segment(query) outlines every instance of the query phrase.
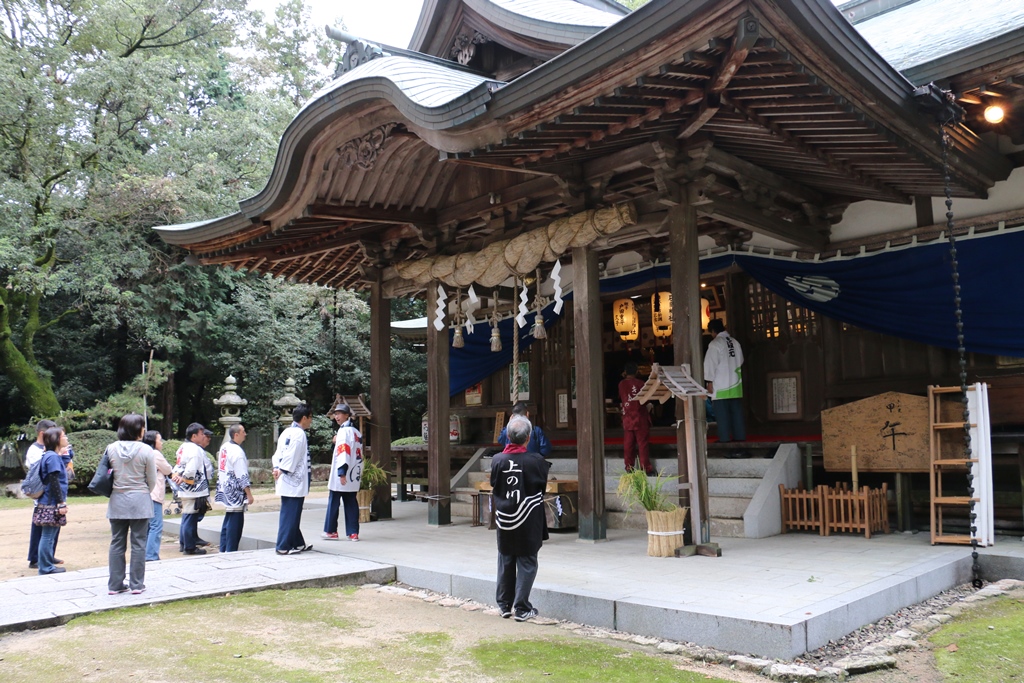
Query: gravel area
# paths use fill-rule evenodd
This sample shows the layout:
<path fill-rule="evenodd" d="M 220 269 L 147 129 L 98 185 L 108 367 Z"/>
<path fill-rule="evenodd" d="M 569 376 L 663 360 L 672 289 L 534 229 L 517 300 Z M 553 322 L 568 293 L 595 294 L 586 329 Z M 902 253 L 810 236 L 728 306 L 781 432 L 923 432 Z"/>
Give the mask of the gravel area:
<path fill-rule="evenodd" d="M 913 623 L 924 619 L 978 592 L 969 584 L 963 584 L 943 592 L 925 601 L 902 609 L 871 624 L 865 625 L 840 639 L 830 642 L 825 646 L 797 658 L 795 662 L 817 667 L 830 665 L 834 661 L 850 655 L 858 653 L 868 646 L 880 642 L 896 632 L 907 628 Z"/>

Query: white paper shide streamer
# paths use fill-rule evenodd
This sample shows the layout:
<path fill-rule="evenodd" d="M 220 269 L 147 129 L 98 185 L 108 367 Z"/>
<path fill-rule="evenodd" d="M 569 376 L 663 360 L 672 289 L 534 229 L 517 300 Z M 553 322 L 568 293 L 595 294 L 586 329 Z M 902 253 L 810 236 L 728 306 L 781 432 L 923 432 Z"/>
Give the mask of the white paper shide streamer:
<path fill-rule="evenodd" d="M 475 317 L 473 315 L 474 311 L 478 310 L 480 301 L 472 285 L 471 285 L 467 293 L 468 300 L 465 309 L 466 319 L 465 328 L 468 334 L 473 334 L 476 321 Z"/>
<path fill-rule="evenodd" d="M 560 261 L 556 261 L 551 271 L 551 275 L 554 291 L 555 306 L 553 310 L 556 315 L 560 314 L 563 307 L 562 289 L 561 284 L 560 272 L 561 268 Z"/>
<path fill-rule="evenodd" d="M 437 288 L 437 303 L 435 312 L 434 325 L 435 329 L 440 332 L 445 328 L 444 316 L 447 304 L 447 297 L 443 286 L 439 284 Z"/>

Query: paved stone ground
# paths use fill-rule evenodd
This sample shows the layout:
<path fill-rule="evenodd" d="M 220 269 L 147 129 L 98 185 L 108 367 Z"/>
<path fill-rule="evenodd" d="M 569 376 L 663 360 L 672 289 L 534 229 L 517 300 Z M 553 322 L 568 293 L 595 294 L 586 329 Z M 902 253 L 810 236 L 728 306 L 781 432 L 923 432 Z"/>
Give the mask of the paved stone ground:
<path fill-rule="evenodd" d="M 111 596 L 107 594 L 107 569 L 103 567 L 45 576 L 31 576 L 0 582 L 0 632 L 62 624 L 80 615 L 123 607 L 271 588 L 319 587 L 394 581 L 396 568 L 371 561 L 313 552 L 279 557 L 273 550 L 256 550 L 228 554 L 165 560 L 147 564 L 145 593 L 138 595 L 127 593 Z"/>

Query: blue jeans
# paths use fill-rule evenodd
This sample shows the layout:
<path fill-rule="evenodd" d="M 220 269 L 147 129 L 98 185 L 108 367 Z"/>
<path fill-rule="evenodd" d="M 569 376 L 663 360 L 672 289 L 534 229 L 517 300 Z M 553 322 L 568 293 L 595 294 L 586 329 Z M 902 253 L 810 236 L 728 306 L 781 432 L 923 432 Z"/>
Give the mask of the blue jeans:
<path fill-rule="evenodd" d="M 359 510 L 357 496 L 357 492 L 351 492 L 329 491 L 329 498 L 324 527 L 324 533 L 338 533 L 339 514 L 342 508 L 344 509 L 345 529 L 345 536 L 358 535 L 359 531 Z"/>
<path fill-rule="evenodd" d="M 179 538 L 181 548 L 186 552 L 195 550 L 198 539 L 198 524 L 205 516 L 205 512 L 199 513 L 182 514 L 181 518 Z"/>
<path fill-rule="evenodd" d="M 244 512 L 239 511 L 235 512 L 226 512 L 223 520 L 220 538 L 219 552 L 223 553 L 237 551 L 243 530 L 244 522 Z"/>
<path fill-rule="evenodd" d="M 60 527 L 58 526 L 46 526 L 44 527 L 36 527 L 40 529 L 40 539 L 38 547 L 38 570 L 39 574 L 48 574 L 53 572 L 56 567 L 54 563 L 54 551 L 57 537 Z"/>
<path fill-rule="evenodd" d="M 730 399 L 721 399 L 712 401 L 715 415 L 717 419 L 717 425 L 719 442 L 746 441 L 746 436 L 742 401 L 740 397 Z"/>
<path fill-rule="evenodd" d="M 163 521 L 163 504 L 159 502 L 153 501 L 153 517 L 150 519 L 146 549 L 146 561 L 156 561 L 161 559 L 159 555 L 162 537 Z"/>
<path fill-rule="evenodd" d="M 43 528 L 31 523 L 30 538 L 30 544 L 27 558 L 30 564 L 38 562 L 38 553 L 39 543 L 41 536 L 41 532 Z M 60 527 L 54 527 L 58 530 L 53 543 L 53 552 L 55 553 L 60 531 Z"/>

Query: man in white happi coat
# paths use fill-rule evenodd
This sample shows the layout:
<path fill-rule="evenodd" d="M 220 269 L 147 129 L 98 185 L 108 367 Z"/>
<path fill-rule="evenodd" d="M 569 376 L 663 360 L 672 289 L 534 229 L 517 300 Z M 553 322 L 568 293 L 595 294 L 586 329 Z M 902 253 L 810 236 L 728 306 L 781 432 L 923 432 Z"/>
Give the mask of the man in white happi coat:
<path fill-rule="evenodd" d="M 338 525 L 340 508 L 344 507 L 346 538 L 351 541 L 359 541 L 359 511 L 357 495 L 360 488 L 363 465 L 363 455 L 362 436 L 351 420 L 352 410 L 346 403 L 339 403 L 333 409 L 332 416 L 340 426 L 336 436 L 330 473 L 328 479 L 329 499 L 322 536 L 326 540 L 339 540 Z"/>
<path fill-rule="evenodd" d="M 176 452 L 176 464 L 172 471 L 171 478 L 178 487 L 178 495 L 182 502 L 182 514 L 179 533 L 180 550 L 188 555 L 204 555 L 209 542 L 200 539 L 198 535 L 198 523 L 202 521 L 208 508 L 210 491 L 209 485 L 213 472 L 206 449 L 211 440 L 212 432 L 199 423 L 191 423 L 186 429 L 185 435 L 186 439 Z"/>
<path fill-rule="evenodd" d="M 225 514 L 222 526 L 219 549 L 221 553 L 237 551 L 244 525 L 244 514 L 247 506 L 252 504 L 254 500 L 251 492 L 247 457 L 241 446 L 246 437 L 246 431 L 243 425 L 238 424 L 229 426 L 227 432 L 227 439 L 221 447 L 218 454 L 218 480 L 215 501 L 225 506 Z"/>
<path fill-rule="evenodd" d="M 276 547 L 277 555 L 292 554 L 312 549 L 313 545 L 306 545 L 300 527 L 304 499 L 309 490 L 311 470 L 306 432 L 312 424 L 312 409 L 306 404 L 300 404 L 292 411 L 293 423 L 279 435 L 276 451 L 272 459 L 276 493 L 282 498 Z"/>
<path fill-rule="evenodd" d="M 712 319 L 708 325 L 708 330 L 712 336 L 704 361 L 704 377 L 708 391 L 712 392 L 711 398 L 717 424 L 719 442 L 746 441 L 746 436 L 742 401 L 743 391 L 741 367 L 744 361 L 743 353 L 738 341 L 731 337 L 725 329 L 724 323 L 719 319 Z"/>

